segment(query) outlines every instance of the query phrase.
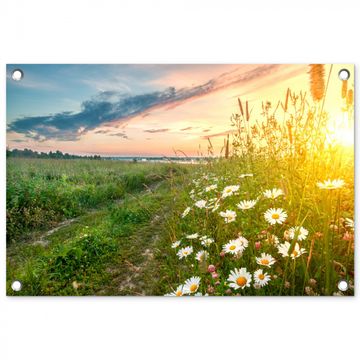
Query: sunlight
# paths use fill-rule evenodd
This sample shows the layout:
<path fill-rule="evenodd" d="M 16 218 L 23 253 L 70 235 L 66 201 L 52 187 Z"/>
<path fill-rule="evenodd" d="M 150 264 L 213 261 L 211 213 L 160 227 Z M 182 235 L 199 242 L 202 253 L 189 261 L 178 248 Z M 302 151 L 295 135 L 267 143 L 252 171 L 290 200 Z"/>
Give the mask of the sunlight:
<path fill-rule="evenodd" d="M 349 113 L 345 112 L 338 116 L 337 116 L 333 122 L 329 123 L 328 128 L 327 140 L 330 145 L 338 144 L 346 147 L 350 147 L 354 145 L 354 129 L 352 120 L 348 118 L 348 114 Z"/>

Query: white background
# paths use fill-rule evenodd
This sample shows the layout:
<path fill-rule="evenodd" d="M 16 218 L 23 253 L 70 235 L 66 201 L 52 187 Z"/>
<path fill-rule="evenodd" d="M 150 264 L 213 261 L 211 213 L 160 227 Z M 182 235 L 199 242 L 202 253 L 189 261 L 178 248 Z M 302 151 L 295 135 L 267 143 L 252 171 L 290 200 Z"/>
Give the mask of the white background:
<path fill-rule="evenodd" d="M 359 29 L 359 9 L 355 9 L 358 1 L 310 0 L 218 1 L 122 0 L 63 0 L 58 2 L 46 0 L 2 0 L 0 5 L 1 117 L 1 173 L 0 359 L 21 359 L 141 359 L 145 358 L 164 359 L 197 358 L 206 359 L 233 358 L 256 359 L 353 359 L 359 336 L 359 298 L 231 298 L 223 299 L 113 298 L 5 298 L 5 63 L 70 63 L 190 63 L 359 63 L 359 41 L 355 37 Z"/>

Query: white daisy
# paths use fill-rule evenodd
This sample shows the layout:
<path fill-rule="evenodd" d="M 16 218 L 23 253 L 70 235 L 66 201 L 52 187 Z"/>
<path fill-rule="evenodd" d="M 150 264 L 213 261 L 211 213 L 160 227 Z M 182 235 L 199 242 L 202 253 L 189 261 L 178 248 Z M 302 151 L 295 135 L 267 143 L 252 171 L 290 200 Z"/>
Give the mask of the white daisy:
<path fill-rule="evenodd" d="M 289 235 L 290 239 L 294 239 L 296 236 L 297 241 L 301 241 L 305 240 L 308 235 L 308 230 L 303 227 L 296 226 L 289 229 Z"/>
<path fill-rule="evenodd" d="M 198 251 L 195 257 L 197 261 L 198 260 L 200 262 L 204 262 L 208 258 L 209 254 L 208 252 L 204 250 L 200 250 L 199 253 Z"/>
<path fill-rule="evenodd" d="M 198 292 L 194 294 L 195 297 L 208 296 L 210 295 L 206 293 L 205 295 L 200 292 Z"/>
<path fill-rule="evenodd" d="M 255 284 L 261 287 L 267 285 L 271 278 L 267 273 L 263 273 L 263 270 L 261 269 L 255 271 L 253 276 Z"/>
<path fill-rule="evenodd" d="M 190 255 L 193 251 L 193 247 L 191 246 L 187 246 L 187 247 L 180 249 L 177 253 L 177 255 L 179 258 L 180 259 L 184 258 Z"/>
<path fill-rule="evenodd" d="M 268 223 L 272 225 L 277 224 L 275 223 L 281 224 L 286 220 L 287 216 L 287 214 L 283 209 L 279 208 L 269 208 L 264 214 L 265 219 Z"/>
<path fill-rule="evenodd" d="M 266 198 L 273 199 L 274 199 L 284 194 L 283 190 L 276 188 L 272 188 L 274 189 L 264 191 L 263 194 Z"/>
<path fill-rule="evenodd" d="M 327 190 L 331 190 L 338 189 L 344 186 L 345 184 L 344 180 L 340 179 L 331 180 L 329 179 L 322 182 L 317 182 L 317 186 L 321 189 Z"/>
<path fill-rule="evenodd" d="M 173 248 L 177 248 L 179 245 L 180 247 L 181 241 L 176 241 L 172 243 L 171 247 Z"/>
<path fill-rule="evenodd" d="M 198 233 L 193 233 L 195 234 L 186 235 L 186 238 L 189 239 L 196 239 L 200 236 L 199 235 Z"/>
<path fill-rule="evenodd" d="M 353 220 L 349 218 L 345 218 L 345 226 L 351 229 L 352 230 L 354 230 L 354 220 Z"/>
<path fill-rule="evenodd" d="M 224 218 L 225 222 L 226 223 L 230 223 L 235 221 L 236 219 L 236 212 L 231 210 L 227 210 L 224 212 L 220 212 L 219 215 Z"/>
<path fill-rule="evenodd" d="M 239 190 L 240 186 L 238 185 L 229 185 L 231 186 L 227 186 L 223 189 L 222 196 L 224 198 L 225 198 L 232 195 Z"/>
<path fill-rule="evenodd" d="M 205 192 L 208 192 L 216 189 L 217 188 L 217 184 L 212 184 L 214 185 L 210 185 L 205 188 Z"/>
<path fill-rule="evenodd" d="M 200 283 L 200 277 L 191 277 L 191 278 L 186 280 L 184 286 L 183 290 L 185 294 L 187 294 L 196 293 L 199 287 Z"/>
<path fill-rule="evenodd" d="M 252 200 L 246 201 L 248 200 L 242 200 L 244 201 L 240 201 L 237 205 L 238 208 L 242 210 L 245 210 L 253 208 L 257 202 L 257 200 Z"/>
<path fill-rule="evenodd" d="M 184 294 L 183 285 L 179 285 L 181 286 L 178 286 L 176 290 L 170 293 L 165 295 L 166 296 L 183 296 Z"/>
<path fill-rule="evenodd" d="M 269 267 L 269 268 L 277 261 L 269 254 L 263 253 L 262 252 L 260 257 L 256 257 L 256 260 L 257 264 Z"/>
<path fill-rule="evenodd" d="M 181 216 L 183 218 L 187 215 L 188 215 L 191 209 L 190 207 L 187 207 L 184 211 Z"/>
<path fill-rule="evenodd" d="M 223 250 L 225 253 L 236 254 L 242 253 L 248 245 L 248 240 L 243 237 L 240 236 L 239 238 L 232 240 L 231 240 L 227 243 L 223 245 Z"/>
<path fill-rule="evenodd" d="M 210 238 L 207 238 L 207 237 L 201 241 L 201 243 L 203 246 L 208 247 L 213 243 L 214 243 L 214 239 Z"/>
<path fill-rule="evenodd" d="M 195 201 L 195 206 L 199 208 L 205 208 L 206 206 L 206 202 L 207 204 L 206 200 L 200 200 L 196 202 Z"/>
<path fill-rule="evenodd" d="M 230 282 L 229 286 L 235 289 L 239 289 L 240 288 L 242 289 L 246 287 L 250 287 L 251 281 L 252 281 L 252 277 L 250 273 L 249 272 L 248 273 L 246 268 L 242 268 L 238 269 L 235 269 L 231 271 L 229 276 L 227 280 Z"/>
<path fill-rule="evenodd" d="M 285 257 L 289 256 L 289 250 L 291 245 L 289 242 L 285 241 L 285 243 L 279 245 L 278 248 L 278 252 L 284 257 Z M 294 259 L 305 253 L 306 253 L 306 250 L 304 248 L 300 248 L 299 244 L 297 242 L 290 256 L 293 259 Z"/>

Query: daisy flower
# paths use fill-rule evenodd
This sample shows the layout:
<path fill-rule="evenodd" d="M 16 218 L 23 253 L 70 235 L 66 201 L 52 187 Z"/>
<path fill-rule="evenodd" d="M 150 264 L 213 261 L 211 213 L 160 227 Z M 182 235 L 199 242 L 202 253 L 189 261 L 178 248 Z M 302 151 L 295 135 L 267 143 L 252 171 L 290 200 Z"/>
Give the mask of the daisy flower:
<path fill-rule="evenodd" d="M 275 223 L 281 224 L 285 221 L 287 217 L 287 213 L 284 210 L 280 208 L 269 208 L 264 214 L 265 219 L 269 224 L 273 225 L 277 224 Z"/>
<path fill-rule="evenodd" d="M 290 256 L 289 255 L 289 250 L 291 245 L 289 242 L 285 241 L 285 243 L 279 245 L 278 248 L 278 252 L 284 257 Z M 297 242 L 291 254 L 290 255 L 291 258 L 294 259 L 307 252 L 306 251 L 304 248 L 300 248 L 299 244 Z"/>
<path fill-rule="evenodd" d="M 197 239 L 199 237 L 198 233 L 194 233 L 194 234 L 187 235 L 186 238 L 189 239 Z"/>
<path fill-rule="evenodd" d="M 201 243 L 203 246 L 207 247 L 211 245 L 213 242 L 214 244 L 214 239 L 210 238 L 206 238 L 202 240 Z"/>
<path fill-rule="evenodd" d="M 191 278 L 186 280 L 183 289 L 184 293 L 187 294 L 196 293 L 199 287 L 200 283 L 200 277 L 191 277 Z"/>
<path fill-rule="evenodd" d="M 248 240 L 243 237 L 240 237 L 234 240 L 231 240 L 223 246 L 223 251 L 226 253 L 235 254 L 242 253 L 248 245 Z"/>
<path fill-rule="evenodd" d="M 187 215 L 188 215 L 191 209 L 190 207 L 187 207 L 184 211 L 181 216 L 183 218 Z"/>
<path fill-rule="evenodd" d="M 263 270 L 261 269 L 255 271 L 253 276 L 255 284 L 259 286 L 259 287 L 263 287 L 263 286 L 267 285 L 271 278 L 267 273 L 263 273 Z"/>
<path fill-rule="evenodd" d="M 224 198 L 225 198 L 234 194 L 235 192 L 239 190 L 240 186 L 238 185 L 229 185 L 231 186 L 227 186 L 223 189 L 222 196 Z"/>
<path fill-rule="evenodd" d="M 199 262 L 203 262 L 208 258 L 209 254 L 208 252 L 204 250 L 200 250 L 199 253 L 198 251 L 195 257 L 197 261 L 198 260 Z"/>
<path fill-rule="evenodd" d="M 288 234 L 291 240 L 295 238 L 299 241 L 301 241 L 305 240 L 309 233 L 307 229 L 303 227 L 296 226 L 291 228 L 290 227 Z"/>
<path fill-rule="evenodd" d="M 181 242 L 180 241 L 176 241 L 172 243 L 171 247 L 174 248 L 178 248 L 176 247 L 180 246 Z"/>
<path fill-rule="evenodd" d="M 206 206 L 206 202 L 207 204 L 206 200 L 200 200 L 196 202 L 195 201 L 195 206 L 199 208 L 205 208 Z"/>
<path fill-rule="evenodd" d="M 243 201 L 239 201 L 241 202 L 237 204 L 237 207 L 242 210 L 245 210 L 253 208 L 257 202 L 257 200 L 248 200 L 250 201 L 245 200 Z"/>
<path fill-rule="evenodd" d="M 205 188 L 205 192 L 208 192 L 216 189 L 217 188 L 217 184 L 212 184 L 214 185 L 210 185 Z"/>
<path fill-rule="evenodd" d="M 317 186 L 321 189 L 327 190 L 331 190 L 338 189 L 344 186 L 345 184 L 344 180 L 340 179 L 331 180 L 329 179 L 322 182 L 317 182 Z"/>
<path fill-rule="evenodd" d="M 260 257 L 256 257 L 256 260 L 257 264 L 269 267 L 270 268 L 276 261 L 270 254 L 262 253 Z"/>
<path fill-rule="evenodd" d="M 264 191 L 263 194 L 266 198 L 272 199 L 276 199 L 278 197 L 285 194 L 284 193 L 283 190 L 276 188 L 272 188 L 274 189 Z"/>
<path fill-rule="evenodd" d="M 235 269 L 231 271 L 229 276 L 227 280 L 230 283 L 229 286 L 235 289 L 239 289 L 240 288 L 242 289 L 246 287 L 250 287 L 250 286 L 252 279 L 251 275 L 247 270 L 246 268 L 242 268 L 238 269 Z"/>
<path fill-rule="evenodd" d="M 353 220 L 349 218 L 345 218 L 345 226 L 351 229 L 352 230 L 354 230 L 354 222 Z"/>
<path fill-rule="evenodd" d="M 179 285 L 181 286 L 178 286 L 176 290 L 170 293 L 165 295 L 166 296 L 183 296 L 184 294 L 184 288 L 183 290 L 184 286 L 183 285 Z"/>
<path fill-rule="evenodd" d="M 231 210 L 227 210 L 224 212 L 220 212 L 219 215 L 224 218 L 225 222 L 226 223 L 230 223 L 235 221 L 236 219 L 236 212 Z"/>
<path fill-rule="evenodd" d="M 179 258 L 180 259 L 184 258 L 190 255 L 193 251 L 193 247 L 191 246 L 187 246 L 187 247 L 180 249 L 177 253 L 177 255 Z"/>

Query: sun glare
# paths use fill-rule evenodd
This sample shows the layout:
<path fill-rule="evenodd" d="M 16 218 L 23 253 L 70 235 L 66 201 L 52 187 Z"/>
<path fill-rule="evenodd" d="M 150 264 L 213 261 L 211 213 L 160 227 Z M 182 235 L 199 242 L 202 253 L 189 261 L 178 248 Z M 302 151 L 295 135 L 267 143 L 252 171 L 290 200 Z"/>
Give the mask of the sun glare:
<path fill-rule="evenodd" d="M 338 144 L 346 147 L 350 147 L 354 145 L 354 129 L 352 121 L 348 117 L 348 113 L 343 113 L 335 118 L 335 121 L 329 122 L 328 129 L 327 139 L 329 144 L 333 145 Z"/>

